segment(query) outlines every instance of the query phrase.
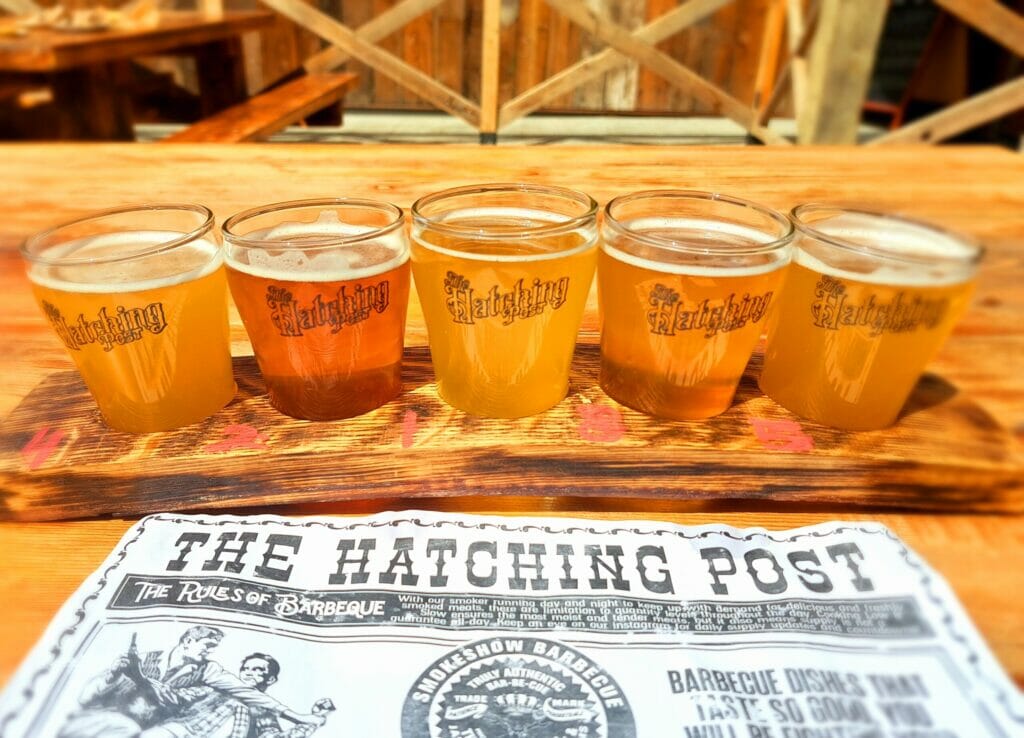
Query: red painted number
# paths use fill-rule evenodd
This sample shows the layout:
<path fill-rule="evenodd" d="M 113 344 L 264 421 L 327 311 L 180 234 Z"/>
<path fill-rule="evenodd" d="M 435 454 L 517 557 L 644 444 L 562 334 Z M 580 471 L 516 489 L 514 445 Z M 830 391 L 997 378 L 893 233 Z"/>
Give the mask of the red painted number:
<path fill-rule="evenodd" d="M 616 407 L 605 405 L 584 403 L 576 406 L 576 411 L 579 417 L 579 436 L 583 441 L 610 443 L 620 440 L 625 435 L 625 429 L 621 414 Z"/>
<path fill-rule="evenodd" d="M 805 433 L 798 422 L 784 419 L 776 420 L 754 418 L 749 421 L 758 440 L 766 449 L 796 452 L 807 452 L 814 449 L 814 439 Z"/>
<path fill-rule="evenodd" d="M 402 448 L 409 448 L 414 444 L 417 427 L 418 416 L 415 411 L 407 410 L 403 416 L 401 442 Z"/>
<path fill-rule="evenodd" d="M 34 470 L 38 469 L 51 457 L 65 437 L 64 431 L 58 429 L 51 432 L 51 428 L 47 426 L 39 430 L 20 451 L 29 469 Z"/>
<path fill-rule="evenodd" d="M 258 431 L 253 425 L 228 425 L 223 430 L 224 437 L 220 440 L 205 447 L 208 452 L 224 452 L 238 449 L 255 450 L 263 450 L 267 448 L 268 438 Z"/>

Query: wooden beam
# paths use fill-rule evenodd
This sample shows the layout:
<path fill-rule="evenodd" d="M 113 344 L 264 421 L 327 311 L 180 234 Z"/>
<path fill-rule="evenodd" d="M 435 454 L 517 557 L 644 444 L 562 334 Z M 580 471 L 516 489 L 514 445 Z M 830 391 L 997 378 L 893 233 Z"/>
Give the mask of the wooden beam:
<path fill-rule="evenodd" d="M 417 17 L 441 4 L 445 0 L 404 0 L 357 28 L 355 33 L 359 38 L 369 43 L 375 43 L 385 38 Z M 333 71 L 349 60 L 352 56 L 341 48 L 331 47 L 320 52 L 309 58 L 303 65 L 307 71 L 311 73 Z"/>
<path fill-rule="evenodd" d="M 820 17 L 810 58 L 810 78 L 806 95 L 806 108 L 799 121 L 799 142 L 810 144 L 855 144 L 863 106 L 888 5 L 888 0 L 822 0 Z"/>
<path fill-rule="evenodd" d="M 480 119 L 480 108 L 457 93 L 397 57 L 357 36 L 352 30 L 326 14 L 300 0 L 261 0 L 268 6 L 341 49 L 439 108 L 477 127 Z"/>
<path fill-rule="evenodd" d="M 795 119 L 799 121 L 803 112 L 808 82 L 808 73 L 806 52 L 816 24 L 819 6 L 816 2 L 810 11 L 814 22 L 808 22 L 804 7 L 804 0 L 787 0 L 787 23 L 790 58 L 790 74 L 792 90 L 791 100 Z"/>
<path fill-rule="evenodd" d="M 798 81 L 798 70 L 802 70 L 804 75 L 803 85 L 806 85 L 806 53 L 814 36 L 818 16 L 817 11 L 819 6 L 815 5 L 805 23 L 803 18 L 800 19 L 801 37 L 791 44 L 791 55 L 782 68 L 770 97 L 758 113 L 758 123 L 764 125 L 769 121 L 789 88 L 794 106 L 794 118 L 799 121 L 805 87 L 801 87 Z"/>
<path fill-rule="evenodd" d="M 904 143 L 936 143 L 1024 107 L 1024 75 L 960 102 L 873 140 L 868 145 L 882 145 Z"/>
<path fill-rule="evenodd" d="M 938 5 L 969 25 L 996 41 L 1019 56 L 1024 57 L 1024 17 L 995 0 L 935 0 Z"/>
<path fill-rule="evenodd" d="M 780 54 L 785 34 L 786 0 L 772 0 L 766 13 L 754 86 L 753 107 L 760 110 L 764 102 L 768 100 L 773 90 L 773 83 L 779 71 Z"/>
<path fill-rule="evenodd" d="M 345 94 L 358 84 L 358 76 L 352 73 L 318 73 L 301 76 L 281 86 L 253 97 L 213 116 L 202 120 L 164 139 L 164 143 L 231 143 L 260 140 L 344 98 Z"/>
<path fill-rule="evenodd" d="M 480 109 L 480 120 L 479 129 L 482 141 L 495 142 L 498 126 L 499 89 L 501 33 L 501 0 L 484 0 L 483 4 Z"/>
<path fill-rule="evenodd" d="M 589 9 L 576 0 L 548 0 L 549 4 L 589 33 L 603 41 L 619 52 L 636 60 L 661 76 L 672 84 L 684 89 L 709 107 L 740 124 L 753 135 L 765 143 L 778 144 L 789 144 L 785 138 L 756 123 L 755 111 L 723 90 L 652 46 L 635 38 L 628 30 L 617 24 L 608 16 Z"/>
<path fill-rule="evenodd" d="M 628 61 L 629 57 L 609 47 L 595 55 L 588 57 L 557 73 L 508 102 L 501 108 L 500 121 L 502 126 L 528 114 L 559 97 L 570 92 L 583 83 Z M 640 41 L 655 44 L 679 32 L 710 15 L 733 0 L 690 0 L 679 6 L 635 31 L 632 35 Z"/>

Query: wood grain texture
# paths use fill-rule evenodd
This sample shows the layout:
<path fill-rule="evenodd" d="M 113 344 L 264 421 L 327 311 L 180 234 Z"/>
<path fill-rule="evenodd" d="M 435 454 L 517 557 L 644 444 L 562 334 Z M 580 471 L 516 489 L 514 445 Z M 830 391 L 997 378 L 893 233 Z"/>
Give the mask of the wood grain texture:
<path fill-rule="evenodd" d="M 192 142 L 228 143 L 259 140 L 333 103 L 340 101 L 358 82 L 357 75 L 350 73 L 320 73 L 305 75 L 194 124 L 162 141 L 173 143 Z"/>
<path fill-rule="evenodd" d="M 23 72 L 47 72 L 145 55 L 154 55 L 236 36 L 272 25 L 273 15 L 264 11 L 240 11 L 227 13 L 219 17 L 207 17 L 201 13 L 164 11 L 156 27 L 75 34 L 36 30 L 23 38 L 5 38 L 0 41 L 0 71 Z"/>
<path fill-rule="evenodd" d="M 384 491 L 407 498 L 499 494 L 752 500 L 857 506 L 1024 512 L 1024 459 L 1011 436 L 980 408 L 934 374 L 923 377 L 896 429 L 852 434 L 802 422 L 797 452 L 788 450 L 786 440 L 765 441 L 758 425 L 795 419 L 758 392 L 755 364 L 744 378 L 730 412 L 700 423 L 661 422 L 616 405 L 597 386 L 598 348 L 592 343 L 578 345 L 568 398 L 547 413 L 513 421 L 476 418 L 450 408 L 437 395 L 427 351 L 421 347 L 407 350 L 403 362 L 403 396 L 366 415 L 336 423 L 309 423 L 280 416 L 266 401 L 266 391 L 253 359 L 236 359 L 234 373 L 240 389 L 229 406 L 205 422 L 173 432 L 140 436 L 116 433 L 105 427 L 76 371 L 54 374 L 29 395 L 0 427 L 0 519 L 42 520 L 106 515 L 139 515 L 162 510 L 215 509 L 230 506 L 375 498 Z M 40 434 L 63 439 L 45 460 L 28 451 Z M 248 444 L 239 428 L 254 428 L 262 442 Z"/>
<path fill-rule="evenodd" d="M 771 512 L 742 513 L 684 512 L 652 502 L 609 511 L 593 501 L 570 498 L 473 498 L 452 500 L 417 500 L 416 508 L 501 515 L 534 515 L 584 517 L 611 520 L 657 520 L 686 525 L 721 524 L 739 527 L 762 526 L 775 531 L 833 520 L 873 520 L 887 525 L 948 581 L 999 661 L 1019 685 L 1024 685 L 1024 633 L 1020 627 L 1022 610 L 1019 593 L 1024 585 L 1024 570 L 1014 563 L 1024 559 L 1024 525 L 1004 517 L 975 516 L 871 515 L 828 512 L 782 514 Z M 65 523 L 0 525 L 0 552 L 5 564 L 0 570 L 0 601 L 4 601 L 4 617 L 0 619 L 0 686 L 4 685 L 57 610 L 87 575 L 97 568 L 131 523 L 122 519 Z M 408 507 L 408 502 L 394 499 L 362 504 L 340 503 L 331 508 L 290 508 L 268 511 L 283 514 L 361 514 Z"/>

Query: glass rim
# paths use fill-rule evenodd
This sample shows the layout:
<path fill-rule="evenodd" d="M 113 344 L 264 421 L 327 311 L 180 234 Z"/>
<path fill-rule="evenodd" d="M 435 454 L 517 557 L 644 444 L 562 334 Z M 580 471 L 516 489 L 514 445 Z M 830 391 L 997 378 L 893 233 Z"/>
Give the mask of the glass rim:
<path fill-rule="evenodd" d="M 644 190 L 618 196 L 609 201 L 604 208 L 604 223 L 619 233 L 651 246 L 695 255 L 722 254 L 745 256 L 754 256 L 773 252 L 782 249 L 792 241 L 795 231 L 792 220 L 778 211 L 752 201 L 712 191 L 669 189 Z M 612 214 L 612 208 L 625 203 L 657 197 L 691 201 L 719 202 L 752 210 L 782 226 L 784 233 L 780 236 L 775 236 L 769 241 L 752 248 L 734 249 L 692 245 L 669 238 L 636 232 L 626 226 Z"/>
<path fill-rule="evenodd" d="M 980 262 L 985 252 L 984 246 L 975 239 L 967 235 L 921 219 L 897 213 L 888 213 L 867 209 L 820 202 L 812 202 L 799 205 L 792 209 L 790 216 L 797 229 L 802 235 L 822 241 L 832 246 L 861 255 L 922 265 L 973 266 Z M 803 219 L 808 213 L 830 211 L 845 214 L 863 215 L 881 221 L 894 221 L 940 235 L 954 241 L 965 249 L 966 253 L 961 256 L 937 254 L 924 254 L 918 255 L 896 252 L 890 249 L 863 244 L 825 233 Z"/>
<path fill-rule="evenodd" d="M 233 214 L 221 225 L 222 236 L 233 245 L 249 248 L 286 250 L 291 249 L 313 250 L 348 245 L 374 239 L 392 232 L 405 224 L 405 214 L 402 208 L 389 202 L 362 198 L 341 198 L 317 198 L 286 201 L 257 206 Z M 387 224 L 363 233 L 306 239 L 300 241 L 254 238 L 234 233 L 232 229 L 245 220 L 270 213 L 312 207 L 336 207 L 338 206 L 351 206 L 375 210 L 391 214 L 394 218 Z"/>
<path fill-rule="evenodd" d="M 135 260 L 160 254 L 177 248 L 204 236 L 211 231 L 214 225 L 214 213 L 204 205 L 185 203 L 145 203 L 134 205 L 128 205 L 95 212 L 66 221 L 39 232 L 27 238 L 20 247 L 21 256 L 30 262 L 50 266 L 75 266 L 108 264 Z M 190 212 L 203 216 L 203 222 L 198 227 L 179 236 L 156 244 L 132 254 L 103 257 L 68 257 L 48 258 L 38 253 L 34 253 L 32 249 L 47 238 L 64 229 L 91 221 L 118 215 L 157 211 L 173 211 Z"/>
<path fill-rule="evenodd" d="M 486 241 L 510 241 L 515 242 L 539 237 L 556 236 L 576 230 L 590 221 L 596 222 L 599 205 L 595 199 L 585 192 L 555 185 L 524 183 L 487 183 L 451 188 L 423 196 L 416 200 L 411 207 L 413 223 L 452 236 L 471 237 L 475 240 Z M 502 193 L 502 192 L 557 196 L 586 206 L 586 212 L 577 216 L 567 216 L 566 220 L 554 222 L 546 225 L 524 227 L 513 233 L 490 233 L 475 227 L 454 225 L 422 214 L 423 207 L 451 198 L 475 194 Z M 565 249 L 555 253 L 559 254 L 572 249 Z"/>

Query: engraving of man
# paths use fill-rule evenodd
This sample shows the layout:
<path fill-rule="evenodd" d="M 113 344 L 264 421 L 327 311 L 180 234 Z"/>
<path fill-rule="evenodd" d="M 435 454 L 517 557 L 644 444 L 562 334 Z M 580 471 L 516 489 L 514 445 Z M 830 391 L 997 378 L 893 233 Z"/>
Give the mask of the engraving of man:
<path fill-rule="evenodd" d="M 79 698 L 81 709 L 70 716 L 58 734 L 58 738 L 136 738 L 144 730 L 171 715 L 172 708 L 161 695 L 159 662 L 164 652 L 153 651 L 140 658 L 137 652 L 134 634 L 128 652 L 117 657 L 109 668 L 86 683 Z M 221 631 L 197 625 L 184 632 L 176 649 L 195 649 L 198 643 Z M 205 696 L 212 688 L 185 690 L 174 696 L 173 703 L 178 708 L 188 702 Z"/>
<path fill-rule="evenodd" d="M 248 738 L 253 725 L 252 710 L 258 708 L 300 725 L 321 726 L 326 719 L 321 715 L 297 713 L 223 668 L 208 657 L 223 639 L 223 632 L 216 628 L 197 627 L 189 630 L 203 629 L 196 637 L 184 638 L 169 656 L 162 680 L 154 683 L 153 688 L 162 704 L 168 708 L 170 718 L 142 733 L 142 738 Z"/>
<path fill-rule="evenodd" d="M 305 738 L 313 734 L 319 726 L 307 724 L 299 724 L 288 730 L 282 728 L 277 713 L 262 707 L 250 707 L 251 723 L 248 738 Z M 263 692 L 278 681 L 280 670 L 279 662 L 268 654 L 256 652 L 244 657 L 238 673 L 239 679 L 253 688 Z M 335 709 L 331 700 L 320 700 L 315 703 L 311 712 L 315 715 L 325 715 Z"/>

